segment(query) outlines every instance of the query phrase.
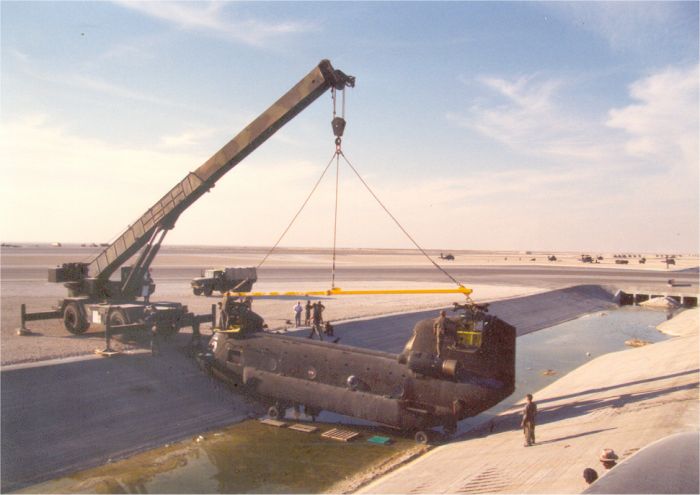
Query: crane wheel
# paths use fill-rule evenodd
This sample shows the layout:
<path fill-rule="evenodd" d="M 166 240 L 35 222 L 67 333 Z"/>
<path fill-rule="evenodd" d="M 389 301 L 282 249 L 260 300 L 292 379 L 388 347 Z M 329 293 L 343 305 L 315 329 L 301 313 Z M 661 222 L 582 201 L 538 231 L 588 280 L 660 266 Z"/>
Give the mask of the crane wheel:
<path fill-rule="evenodd" d="M 74 302 L 69 302 L 64 309 L 63 318 L 64 326 L 68 332 L 77 335 L 83 334 L 89 327 L 89 324 L 83 315 L 78 304 Z"/>
<path fill-rule="evenodd" d="M 118 310 L 113 311 L 110 316 L 110 325 L 114 326 L 127 324 L 127 321 L 126 316 L 122 310 L 116 309 Z"/>
<path fill-rule="evenodd" d="M 198 296 L 202 294 L 203 290 L 200 288 L 193 288 L 193 294 L 196 296 Z"/>

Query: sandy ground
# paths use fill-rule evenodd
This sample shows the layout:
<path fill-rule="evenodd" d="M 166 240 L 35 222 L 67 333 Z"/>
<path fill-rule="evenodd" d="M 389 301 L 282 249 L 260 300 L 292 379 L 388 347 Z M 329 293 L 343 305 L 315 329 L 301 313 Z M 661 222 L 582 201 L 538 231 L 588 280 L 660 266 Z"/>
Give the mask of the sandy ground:
<path fill-rule="evenodd" d="M 8 364 L 88 354 L 104 346 L 103 327 L 94 326 L 82 337 L 67 334 L 59 320 L 31 322 L 29 326 L 34 333 L 31 337 L 16 336 L 21 303 L 26 303 L 29 312 L 50 310 L 66 293 L 62 285 L 47 282 L 47 268 L 71 261 L 89 261 L 99 250 L 95 248 L 66 246 L 60 248 L 26 246 L 21 248 L 3 248 L 0 252 L 1 300 L 0 341 L 0 364 Z M 430 252 L 443 267 L 455 273 L 468 267 L 480 269 L 475 284 L 465 279 L 464 284 L 474 290 L 473 300 L 482 302 L 530 294 L 571 284 L 571 280 L 587 280 L 585 272 L 605 267 L 613 273 L 631 274 L 629 280 L 643 286 L 654 279 L 639 277 L 640 269 L 662 281 L 677 275 L 665 271 L 665 264 L 653 254 L 643 254 L 649 260 L 643 266 L 633 258 L 629 265 L 615 265 L 611 254 L 603 253 L 604 260 L 598 264 L 585 264 L 578 260 L 580 253 L 541 253 L 452 251 L 455 261 L 440 261 L 438 252 Z M 431 288 L 454 288 L 453 284 L 417 251 L 399 250 L 356 249 L 340 251 L 336 261 L 339 270 L 335 285 L 344 289 Z M 263 259 L 266 250 L 259 248 L 190 247 L 164 246 L 152 266 L 157 288 L 153 300 L 182 302 L 194 313 L 208 313 L 220 297 L 195 297 L 189 289 L 189 281 L 205 267 L 238 266 L 255 266 Z M 324 290 L 330 289 L 330 251 L 321 249 L 280 249 L 271 255 L 260 272 L 255 291 Z M 459 295 L 439 295 L 393 296 L 346 296 L 322 299 L 326 308 L 325 319 L 335 322 L 395 313 L 441 308 L 464 299 Z M 264 317 L 271 330 L 289 327 L 295 298 L 257 299 L 253 308 Z M 675 270 L 698 269 L 698 257 L 684 256 L 677 258 Z M 143 343 L 114 344 L 121 350 L 138 349 Z M 498 266 L 515 268 L 515 275 L 498 272 Z M 538 278 L 530 280 L 530 272 L 519 274 L 519 268 L 536 271 Z M 571 269 L 576 266 L 574 275 L 557 275 Z M 557 256 L 557 262 L 548 262 L 545 255 Z M 588 283 L 598 283 L 596 275 Z M 698 276 L 685 274 L 685 278 Z"/>
<path fill-rule="evenodd" d="M 660 343 L 601 356 L 534 394 L 538 407 L 537 445 L 529 448 L 522 447 L 523 437 L 519 427 L 521 403 L 498 417 L 491 433 L 489 424 L 471 433 L 468 438 L 435 449 L 419 459 L 364 487 L 362 493 L 579 493 L 587 487 L 582 477 L 584 468 L 593 467 L 601 477 L 606 471 L 597 459 L 602 448 L 612 448 L 623 461 L 653 442 L 678 432 L 699 430 L 698 385 L 698 308 L 681 313 L 675 318 L 661 325 L 661 329 L 681 336 Z"/>

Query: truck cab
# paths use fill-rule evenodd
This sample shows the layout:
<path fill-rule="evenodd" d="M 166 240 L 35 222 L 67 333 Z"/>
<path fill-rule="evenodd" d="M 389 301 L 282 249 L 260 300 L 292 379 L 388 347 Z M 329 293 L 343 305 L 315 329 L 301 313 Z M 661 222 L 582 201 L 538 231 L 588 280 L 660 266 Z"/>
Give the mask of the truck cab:
<path fill-rule="evenodd" d="M 233 268 L 211 268 L 203 269 L 201 273 L 201 277 L 196 278 L 191 281 L 191 285 L 194 295 L 201 295 L 210 296 L 215 290 L 223 294 L 228 291 L 233 290 L 241 292 L 248 292 L 252 290 L 253 283 L 257 281 L 257 275 L 255 267 L 242 268 L 237 267 Z"/>

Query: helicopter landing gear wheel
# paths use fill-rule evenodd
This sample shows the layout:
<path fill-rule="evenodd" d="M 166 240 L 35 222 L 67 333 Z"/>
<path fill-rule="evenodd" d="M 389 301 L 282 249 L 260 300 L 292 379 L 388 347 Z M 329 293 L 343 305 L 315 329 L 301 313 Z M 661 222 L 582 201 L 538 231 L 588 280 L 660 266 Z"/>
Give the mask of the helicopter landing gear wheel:
<path fill-rule="evenodd" d="M 281 403 L 276 403 L 269 407 L 267 413 L 270 418 L 276 420 L 283 419 L 285 415 L 286 409 Z"/>
<path fill-rule="evenodd" d="M 83 334 L 90 326 L 88 322 L 83 315 L 77 303 L 73 302 L 69 302 L 64 309 L 63 318 L 64 326 L 68 332 L 77 335 Z"/>
<path fill-rule="evenodd" d="M 429 443 L 430 439 L 430 437 L 429 433 L 425 430 L 419 430 L 415 432 L 414 439 L 416 443 L 424 445 Z"/>

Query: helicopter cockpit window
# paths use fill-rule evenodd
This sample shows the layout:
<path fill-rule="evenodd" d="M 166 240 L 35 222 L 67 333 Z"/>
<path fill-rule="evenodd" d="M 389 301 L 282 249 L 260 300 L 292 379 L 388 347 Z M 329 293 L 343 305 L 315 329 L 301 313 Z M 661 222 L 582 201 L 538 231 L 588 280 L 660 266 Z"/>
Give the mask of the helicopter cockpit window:
<path fill-rule="evenodd" d="M 457 348 L 470 349 L 480 348 L 482 344 L 482 338 L 486 323 L 483 317 L 467 313 L 461 317 L 458 323 L 456 331 L 456 340 L 455 344 Z"/>

